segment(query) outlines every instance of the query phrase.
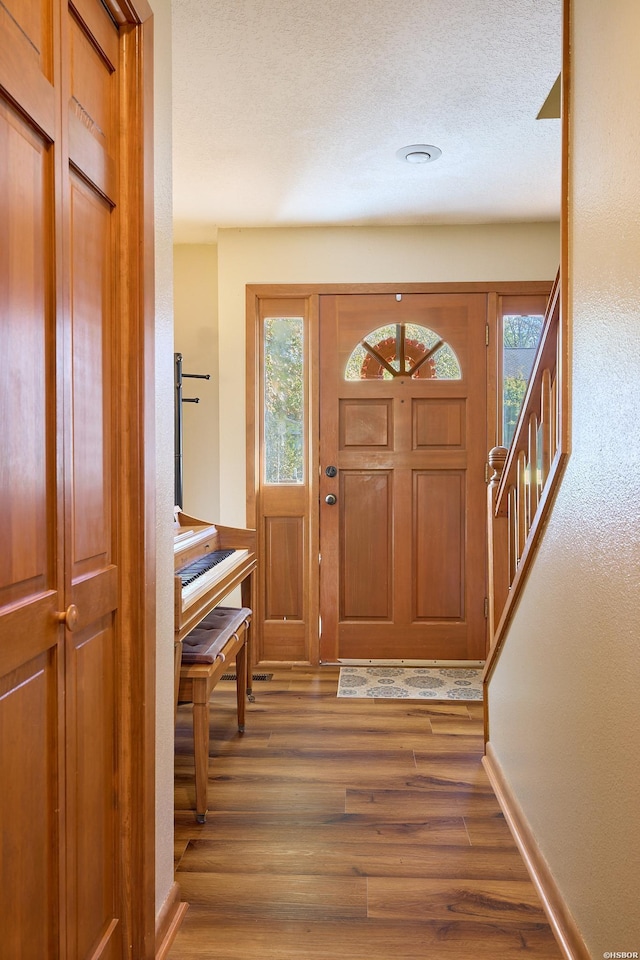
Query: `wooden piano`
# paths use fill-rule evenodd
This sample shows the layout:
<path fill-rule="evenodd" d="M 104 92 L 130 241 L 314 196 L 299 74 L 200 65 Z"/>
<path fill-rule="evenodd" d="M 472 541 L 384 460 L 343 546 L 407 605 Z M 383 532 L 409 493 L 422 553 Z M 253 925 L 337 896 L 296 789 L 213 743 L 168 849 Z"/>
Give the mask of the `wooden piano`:
<path fill-rule="evenodd" d="M 176 508 L 174 516 L 175 662 L 175 698 L 177 703 L 182 655 L 182 641 L 235 587 L 240 587 L 243 606 L 253 608 L 253 573 L 256 567 L 256 534 L 254 530 L 228 527 L 192 518 Z"/>

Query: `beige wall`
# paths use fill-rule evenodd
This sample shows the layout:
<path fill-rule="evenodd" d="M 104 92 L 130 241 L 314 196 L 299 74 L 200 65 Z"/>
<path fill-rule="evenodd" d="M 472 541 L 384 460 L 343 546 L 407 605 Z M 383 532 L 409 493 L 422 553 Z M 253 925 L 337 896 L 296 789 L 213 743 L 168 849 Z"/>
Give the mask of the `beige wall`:
<path fill-rule="evenodd" d="M 608 951 L 640 951 L 640 678 L 639 657 L 640 619 L 640 443 L 640 180 L 639 65 L 640 7 L 636 0 L 573 0 L 574 22 L 570 244 L 570 315 L 573 333 L 573 448 L 565 478 L 531 576 L 489 690 L 491 743 L 594 958 Z"/>
<path fill-rule="evenodd" d="M 172 244 L 171 87 L 171 0 L 152 0 L 154 15 L 154 55 L 156 65 L 154 91 L 154 167 L 156 323 L 156 543 L 157 547 L 156 612 L 157 651 L 156 661 L 156 913 L 165 901 L 173 883 L 173 772 L 174 768 L 173 661 L 173 374 Z"/>
<path fill-rule="evenodd" d="M 220 230 L 218 237 L 219 263 L 220 439 L 223 467 L 220 483 L 221 521 L 238 526 L 245 526 L 245 419 L 244 366 L 245 344 L 245 285 L 250 283 L 425 282 L 553 279 L 559 263 L 558 227 L 553 223 L 522 225 L 411 227 Z"/>
<path fill-rule="evenodd" d="M 218 359 L 217 246 L 199 244 L 174 246 L 174 282 L 175 350 L 183 354 L 183 373 L 210 373 L 211 381 L 185 379 L 183 387 L 184 397 L 198 397 L 200 403 L 183 403 L 183 510 L 189 515 L 212 521 L 220 520 L 219 482 Z"/>

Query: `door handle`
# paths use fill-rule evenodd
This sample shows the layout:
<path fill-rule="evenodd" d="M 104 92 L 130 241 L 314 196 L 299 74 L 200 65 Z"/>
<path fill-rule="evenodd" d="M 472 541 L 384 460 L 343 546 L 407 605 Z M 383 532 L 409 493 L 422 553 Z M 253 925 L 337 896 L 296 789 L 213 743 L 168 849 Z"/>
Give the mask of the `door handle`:
<path fill-rule="evenodd" d="M 325 498 L 325 502 L 329 505 L 333 505 L 337 502 L 337 498 L 335 494 L 328 494 Z"/>
<path fill-rule="evenodd" d="M 79 616 L 77 607 L 72 603 L 64 612 L 58 612 L 56 616 L 59 623 L 64 624 L 69 631 L 73 631 L 77 624 Z"/>

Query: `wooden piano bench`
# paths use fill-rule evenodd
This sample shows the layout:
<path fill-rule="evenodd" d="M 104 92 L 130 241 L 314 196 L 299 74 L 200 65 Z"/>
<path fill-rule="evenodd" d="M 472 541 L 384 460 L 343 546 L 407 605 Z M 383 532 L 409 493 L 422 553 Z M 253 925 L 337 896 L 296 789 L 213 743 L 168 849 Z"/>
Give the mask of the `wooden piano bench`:
<path fill-rule="evenodd" d="M 252 612 L 249 608 L 235 608 L 217 607 L 183 640 L 178 696 L 178 702 L 193 703 L 193 728 L 196 806 L 196 820 L 202 824 L 206 821 L 209 748 L 210 697 L 213 689 L 234 658 L 236 666 L 237 706 L 238 728 L 241 734 L 245 728 L 245 697 L 251 693 L 250 627 Z"/>

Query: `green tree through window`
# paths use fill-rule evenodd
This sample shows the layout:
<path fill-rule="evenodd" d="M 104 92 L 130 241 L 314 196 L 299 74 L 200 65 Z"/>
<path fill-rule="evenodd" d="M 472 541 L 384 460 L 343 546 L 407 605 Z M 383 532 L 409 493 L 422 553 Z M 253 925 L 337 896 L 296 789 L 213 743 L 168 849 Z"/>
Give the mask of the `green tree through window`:
<path fill-rule="evenodd" d="M 503 317 L 503 445 L 508 447 L 511 443 L 526 391 L 542 329 L 544 318 L 540 315 L 508 315 Z"/>
<path fill-rule="evenodd" d="M 304 482 L 304 445 L 303 441 L 304 391 L 303 318 L 266 318 L 264 324 L 264 422 L 265 482 L 275 484 L 296 484 Z"/>

